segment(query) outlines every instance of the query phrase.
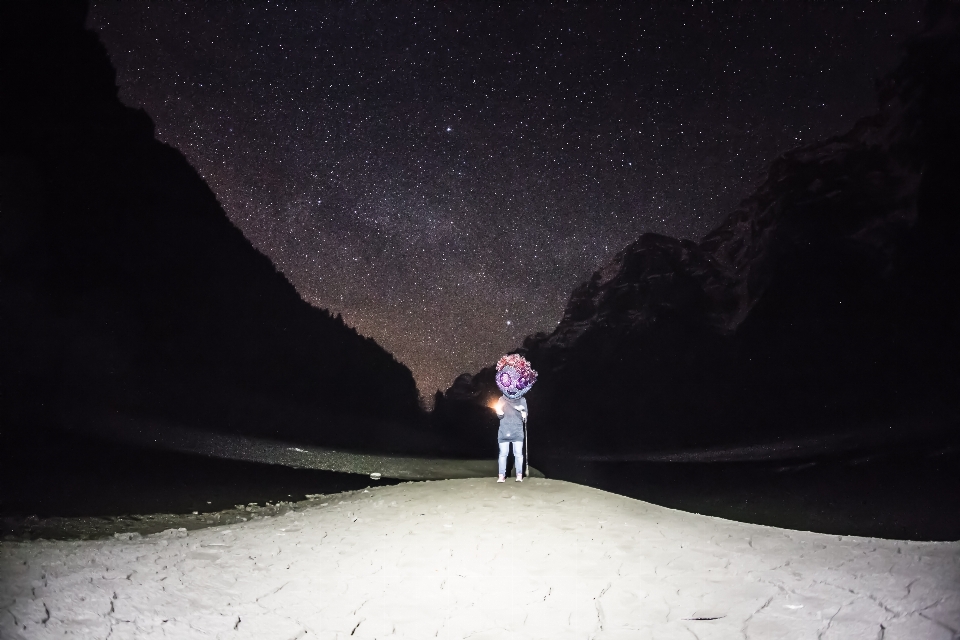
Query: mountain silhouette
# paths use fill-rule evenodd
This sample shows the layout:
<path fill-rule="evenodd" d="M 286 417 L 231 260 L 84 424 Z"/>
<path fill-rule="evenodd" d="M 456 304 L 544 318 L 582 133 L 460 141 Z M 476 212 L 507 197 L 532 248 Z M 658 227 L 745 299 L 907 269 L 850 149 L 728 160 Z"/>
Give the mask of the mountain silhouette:
<path fill-rule="evenodd" d="M 421 417 L 417 387 L 409 370 L 377 344 L 344 324 L 341 318 L 305 303 L 290 283 L 231 223 L 211 190 L 179 151 L 155 139 L 153 123 L 145 112 L 120 103 L 114 70 L 98 36 L 84 27 L 88 4 L 80 0 L 45 2 L 18 0 L 2 3 L 2 132 L 0 146 L 0 429 L 6 435 L 39 427 L 84 428 L 110 415 L 143 416 L 201 428 L 366 448 L 393 446 L 387 423 L 414 425 Z"/>
<path fill-rule="evenodd" d="M 551 332 L 529 336 L 518 349 L 541 374 L 528 399 L 539 451 L 609 453 L 759 442 L 849 430 L 934 428 L 956 430 L 960 415 L 960 286 L 957 253 L 960 246 L 960 118 L 960 2 L 929 2 L 924 30 L 907 43 L 901 64 L 878 84 L 879 112 L 858 122 L 849 133 L 786 152 L 771 163 L 766 180 L 699 243 L 649 233 L 641 236 L 573 292 L 559 325 Z M 458 433 L 465 447 L 476 447 L 494 419 L 484 405 L 496 394 L 492 366 L 473 375 L 465 374 L 435 400 L 434 428 Z"/>

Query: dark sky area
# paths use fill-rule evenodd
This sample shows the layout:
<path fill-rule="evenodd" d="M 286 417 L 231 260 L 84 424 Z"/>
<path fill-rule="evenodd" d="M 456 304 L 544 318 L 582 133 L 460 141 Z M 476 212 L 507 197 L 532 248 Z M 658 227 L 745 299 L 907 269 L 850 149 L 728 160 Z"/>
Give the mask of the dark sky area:
<path fill-rule="evenodd" d="M 767 163 L 784 150 L 848 130 L 857 118 L 875 111 L 873 81 L 897 63 L 901 42 L 919 26 L 922 2 L 860 2 L 622 3 L 579 5 L 564 3 L 279 2 L 170 0 L 151 2 L 95 1 L 88 21 L 107 45 L 125 103 L 146 109 L 157 125 L 158 138 L 180 149 L 216 193 L 231 220 L 282 270 L 308 302 L 342 314 L 347 323 L 375 339 L 411 368 L 424 395 L 448 386 L 457 374 L 486 367 L 530 333 L 555 327 L 572 289 L 641 233 L 652 232 L 698 240 L 753 189 Z"/>

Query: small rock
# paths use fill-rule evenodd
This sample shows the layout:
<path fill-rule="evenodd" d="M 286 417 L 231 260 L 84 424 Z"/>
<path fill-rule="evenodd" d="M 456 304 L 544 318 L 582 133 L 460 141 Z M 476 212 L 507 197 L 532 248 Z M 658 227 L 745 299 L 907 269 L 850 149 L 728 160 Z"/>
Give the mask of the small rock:
<path fill-rule="evenodd" d="M 139 532 L 119 532 L 114 534 L 114 538 L 118 540 L 129 541 L 137 540 L 143 537 L 141 535 Z"/>
<path fill-rule="evenodd" d="M 375 472 L 370 474 L 370 478 L 374 480 L 379 480 L 381 477 L 381 473 L 377 472 Z"/>

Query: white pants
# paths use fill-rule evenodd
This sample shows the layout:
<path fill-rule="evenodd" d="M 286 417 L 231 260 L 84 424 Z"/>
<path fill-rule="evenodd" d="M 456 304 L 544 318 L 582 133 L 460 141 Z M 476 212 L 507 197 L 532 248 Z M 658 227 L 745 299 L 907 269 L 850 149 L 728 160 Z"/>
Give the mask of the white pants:
<path fill-rule="evenodd" d="M 516 470 L 518 474 L 523 474 L 523 441 L 512 441 Z M 498 460 L 499 466 L 499 475 L 505 475 L 510 442 L 501 442 L 499 445 L 499 456 Z"/>

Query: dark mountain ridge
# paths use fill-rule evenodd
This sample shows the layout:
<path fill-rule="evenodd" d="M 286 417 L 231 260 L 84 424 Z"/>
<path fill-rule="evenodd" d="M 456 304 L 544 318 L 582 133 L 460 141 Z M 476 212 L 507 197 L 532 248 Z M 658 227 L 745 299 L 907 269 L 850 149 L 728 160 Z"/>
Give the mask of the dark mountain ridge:
<path fill-rule="evenodd" d="M 849 133 L 787 152 L 772 163 L 765 182 L 700 243 L 644 233 L 574 291 L 556 330 L 528 337 L 517 351 L 531 360 L 541 377 L 528 396 L 540 451 L 618 452 L 756 442 L 852 430 L 926 427 L 956 430 L 960 417 L 960 280 L 955 256 L 958 246 L 960 151 L 960 2 L 930 2 L 925 29 L 907 44 L 902 64 L 878 85 L 880 113 L 859 121 Z M 496 393 L 492 367 L 472 375 L 464 374 L 436 401 L 435 428 L 452 431 L 476 447 L 493 418 L 483 405 Z"/>
<path fill-rule="evenodd" d="M 5 435 L 42 426 L 82 427 L 105 413 L 151 416 L 198 427 L 356 447 L 393 447 L 387 423 L 415 424 L 422 417 L 416 385 L 410 371 L 371 339 L 363 337 L 328 312 L 306 304 L 282 274 L 229 221 L 215 196 L 180 152 L 154 139 L 153 123 L 143 111 L 124 106 L 119 99 L 114 70 L 97 35 L 85 28 L 86 1 L 4 2 L 0 19 L 2 58 L 0 171 L 0 424 Z"/>

